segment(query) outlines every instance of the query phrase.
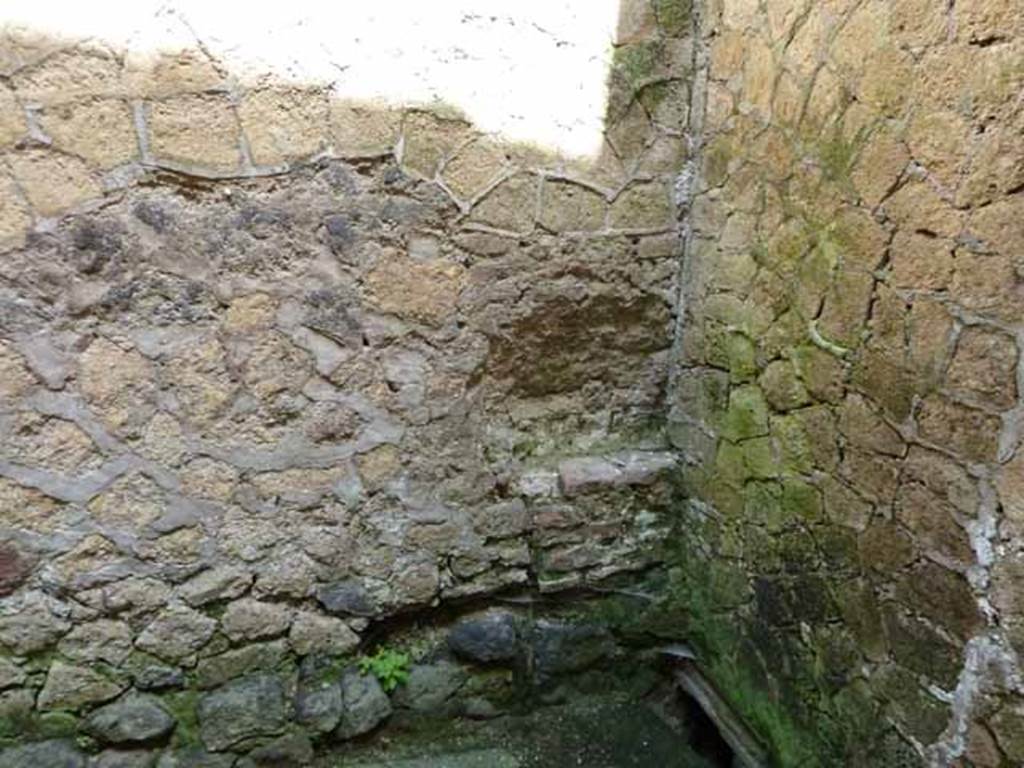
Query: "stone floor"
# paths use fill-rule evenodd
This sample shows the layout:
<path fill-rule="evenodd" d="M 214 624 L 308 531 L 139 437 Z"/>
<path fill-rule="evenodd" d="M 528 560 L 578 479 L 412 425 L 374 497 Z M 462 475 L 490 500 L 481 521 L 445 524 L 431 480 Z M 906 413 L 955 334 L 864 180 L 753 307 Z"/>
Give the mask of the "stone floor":
<path fill-rule="evenodd" d="M 699 756 L 687 743 L 687 734 L 672 725 L 649 705 L 614 696 L 599 696 L 579 700 L 572 703 L 484 722 L 464 721 L 447 733 L 413 728 L 397 734 L 390 728 L 388 741 L 378 740 L 320 758 L 317 768 L 505 768 L 565 768 L 572 766 L 591 768 L 713 768 L 714 764 Z"/>

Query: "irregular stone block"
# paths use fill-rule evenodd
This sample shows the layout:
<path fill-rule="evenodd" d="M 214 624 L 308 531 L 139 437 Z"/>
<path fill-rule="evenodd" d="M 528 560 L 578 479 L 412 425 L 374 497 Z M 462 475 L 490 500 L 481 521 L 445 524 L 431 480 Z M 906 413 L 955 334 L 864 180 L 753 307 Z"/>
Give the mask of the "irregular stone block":
<path fill-rule="evenodd" d="M 198 715 L 201 737 L 207 748 L 218 751 L 225 750 L 255 737 L 277 735 L 284 729 L 286 722 L 283 687 L 279 679 L 270 675 L 256 675 L 230 683 L 200 699 L 198 707 Z"/>
<path fill-rule="evenodd" d="M 186 748 L 165 752 L 160 758 L 156 768 L 232 768 L 236 761 L 236 756 L 228 754 L 212 754 L 201 748 L 195 747 L 186 747 Z"/>
<path fill-rule="evenodd" d="M 6 768 L 86 768 L 86 757 L 70 741 L 54 740 L 16 747 L 0 752 L 0 764 Z"/>
<path fill-rule="evenodd" d="M 546 181 L 543 186 L 539 223 L 547 229 L 557 233 L 568 232 L 583 232 L 600 230 L 604 227 L 608 204 L 602 195 L 588 188 L 565 181 Z"/>
<path fill-rule="evenodd" d="M 408 679 L 395 693 L 395 705 L 405 707 L 420 712 L 443 712 L 446 704 L 466 682 L 469 673 L 462 667 L 447 661 L 441 661 L 431 664 L 416 664 L 410 669 Z"/>
<path fill-rule="evenodd" d="M 107 750 L 95 756 L 89 764 L 89 768 L 154 768 L 158 757 L 156 753 L 147 750 L 131 751 L 123 751 Z"/>
<path fill-rule="evenodd" d="M 112 704 L 101 707 L 90 714 L 84 725 L 85 730 L 102 743 L 116 745 L 139 744 L 162 740 L 174 730 L 176 722 L 158 702 L 153 696 L 129 695 Z"/>
<path fill-rule="evenodd" d="M 300 611 L 294 618 L 289 635 L 289 641 L 294 651 L 301 655 L 316 653 L 343 655 L 356 649 L 360 641 L 359 636 L 341 619 L 330 617 L 307 611 Z"/>
<path fill-rule="evenodd" d="M 346 580 L 326 585 L 320 588 L 317 593 L 317 598 L 327 611 L 333 614 L 370 617 L 376 615 L 379 610 L 362 584 L 353 580 Z"/>
<path fill-rule="evenodd" d="M 56 147 L 83 158 L 98 169 L 105 170 L 137 159 L 139 151 L 132 110 L 123 101 L 102 99 L 76 104 L 67 104 L 48 108 L 42 113 L 41 120 L 42 130 L 52 138 Z"/>
<path fill-rule="evenodd" d="M 69 665 L 60 661 L 55 661 L 49 668 L 45 684 L 39 695 L 38 704 L 39 709 L 60 709 L 73 710 L 85 705 L 104 702 L 114 698 L 123 691 L 126 685 L 114 681 L 89 668 Z"/>
<path fill-rule="evenodd" d="M 313 747 L 309 737 L 303 734 L 295 734 L 279 738 L 250 752 L 248 757 L 258 766 L 266 766 L 270 768 L 301 768 L 312 764 L 314 755 Z"/>
<path fill-rule="evenodd" d="M 323 91 L 315 89 L 281 87 L 261 88 L 253 90 L 243 98 L 238 109 L 240 121 L 248 141 L 253 160 L 256 164 L 275 164 L 312 156 L 322 149 L 327 138 L 328 107 L 327 96 Z"/>
<path fill-rule="evenodd" d="M 221 619 L 222 629 L 227 636 L 234 641 L 268 638 L 283 634 L 288 631 L 291 620 L 291 609 L 283 604 L 261 602 L 254 599 L 243 599 L 230 604 Z"/>
<path fill-rule="evenodd" d="M 506 611 L 492 611 L 481 615 L 468 617 L 460 620 L 450 631 L 447 641 L 450 648 L 458 655 L 469 660 L 484 663 L 513 660 L 519 654 L 519 642 L 515 616 Z"/>
<path fill-rule="evenodd" d="M 216 629 L 216 621 L 198 612 L 184 606 L 171 606 L 160 613 L 143 631 L 136 642 L 138 648 L 168 661 L 177 662 L 188 658 L 208 642 Z"/>
<path fill-rule="evenodd" d="M 237 169 L 241 161 L 239 124 L 230 101 L 223 96 L 192 95 L 175 97 L 149 104 L 147 118 L 150 151 L 156 159 L 186 166 L 196 166 L 218 172 L 229 172 Z"/>
<path fill-rule="evenodd" d="M 543 620 L 536 623 L 531 637 L 535 670 L 542 677 L 580 671 L 613 654 L 615 650 L 614 640 L 610 632 L 604 627 L 573 624 Z"/>
<path fill-rule="evenodd" d="M 362 674 L 354 670 L 348 670 L 343 676 L 341 682 L 341 690 L 343 709 L 340 723 L 335 733 L 338 738 L 347 739 L 370 732 L 391 715 L 392 704 L 375 676 Z"/>
<path fill-rule="evenodd" d="M 52 216 L 74 206 L 101 195 L 101 188 L 85 163 L 71 156 L 37 150 L 15 153 L 8 159 L 13 173 L 32 208 L 41 216 Z"/>

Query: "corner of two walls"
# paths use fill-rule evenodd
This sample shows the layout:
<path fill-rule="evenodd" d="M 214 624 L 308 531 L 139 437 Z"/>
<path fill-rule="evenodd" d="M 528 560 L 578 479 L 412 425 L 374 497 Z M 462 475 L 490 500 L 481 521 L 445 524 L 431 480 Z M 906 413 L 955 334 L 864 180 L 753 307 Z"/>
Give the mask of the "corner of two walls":
<path fill-rule="evenodd" d="M 693 180 L 669 431 L 685 459 L 685 494 L 675 600 L 687 631 L 723 692 L 773 747 L 780 765 L 860 765 L 1009 766 L 1024 762 L 1024 703 L 1018 654 L 1024 647 L 1024 557 L 1020 527 L 1024 505 L 1024 354 L 1024 17 L 1014 0 L 960 3 L 871 0 L 710 0 L 701 7 L 700 55 L 706 59 L 699 169 Z"/>
<path fill-rule="evenodd" d="M 568 158 L 482 134 L 451 108 L 367 106 L 337 101 L 318 85 L 240 81 L 200 49 L 148 54 L 0 29 L 0 601 L 0 743 L 74 737 L 97 708 L 143 693 L 159 697 L 178 723 L 167 749 L 201 746 L 203 681 L 290 669 L 317 653 L 348 658 L 366 645 L 373 623 L 454 601 L 482 601 L 504 590 L 562 591 L 656 565 L 671 512 L 667 478 L 675 458 L 665 451 L 663 402 L 670 361 L 680 233 L 673 185 L 685 155 L 691 18 L 679 0 L 659 0 L 624 13 L 612 72 L 606 142 L 596 160 Z M 245 749 L 218 739 L 209 750 Z M 283 696 L 285 674 L 269 687 Z"/>

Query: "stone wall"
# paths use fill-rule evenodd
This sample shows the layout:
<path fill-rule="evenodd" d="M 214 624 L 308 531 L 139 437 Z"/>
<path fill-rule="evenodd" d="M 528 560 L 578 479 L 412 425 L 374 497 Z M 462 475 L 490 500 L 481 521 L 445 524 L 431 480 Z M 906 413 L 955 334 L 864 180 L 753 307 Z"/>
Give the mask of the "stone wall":
<path fill-rule="evenodd" d="M 1024 234 L 1024 20 L 1012 0 L 949 4 L 900 0 L 707 0 L 626 0 L 617 37 L 602 151 L 587 161 L 481 134 L 452 107 L 361 105 L 337 100 L 325 85 L 238 78 L 200 49 L 156 56 L 5 30 L 0 38 L 0 671 L 0 738 L 17 742 L 78 733 L 95 709 L 153 692 L 176 720 L 164 762 L 201 747 L 227 754 L 266 747 L 270 734 L 226 745 L 204 737 L 196 691 L 275 684 L 250 674 L 326 666 L 339 686 L 354 656 L 377 644 L 395 617 L 509 593 L 556 592 L 642 572 L 648 609 L 630 608 L 629 632 L 650 642 L 688 640 L 704 669 L 785 766 L 925 765 L 1000 768 L 1024 762 L 1022 493 Z"/>
<path fill-rule="evenodd" d="M 671 432 L 686 461 L 688 504 L 678 592 L 690 615 L 688 631 L 733 702 L 770 739 L 782 765 L 1010 766 L 1024 763 L 1024 691 L 1021 684 L 1024 479 L 1022 450 L 1024 307 L 1024 19 L 1019 2 L 995 0 L 953 3 L 903 0 L 718 0 L 703 4 L 695 114 L 702 116 L 701 161 L 690 203 L 680 358 L 671 407 Z"/>
<path fill-rule="evenodd" d="M 598 159 L 581 161 L 481 134 L 452 108 L 367 105 L 337 101 L 324 86 L 238 79 L 199 49 L 147 57 L 92 42 L 58 41 L 8 29 L 0 35 L 0 638 L 0 739 L 15 743 L 98 732 L 94 721 L 152 720 L 161 727 L 124 743 L 169 744 L 165 763 L 196 765 L 195 746 L 226 753 L 217 765 L 283 731 L 296 705 L 274 673 L 320 657 L 343 659 L 365 649 L 383 621 L 402 614 L 512 590 L 549 592 L 588 585 L 658 564 L 671 523 L 670 474 L 677 460 L 664 439 L 664 397 L 671 359 L 680 232 L 673 186 L 686 152 L 691 26 L 684 5 L 665 2 L 625 15 L 611 78 L 606 143 Z M 195 694 L 222 684 L 231 707 L 272 702 L 273 726 L 239 739 L 219 737 L 217 693 Z M 0 759 L 40 764 L 33 750 Z"/>

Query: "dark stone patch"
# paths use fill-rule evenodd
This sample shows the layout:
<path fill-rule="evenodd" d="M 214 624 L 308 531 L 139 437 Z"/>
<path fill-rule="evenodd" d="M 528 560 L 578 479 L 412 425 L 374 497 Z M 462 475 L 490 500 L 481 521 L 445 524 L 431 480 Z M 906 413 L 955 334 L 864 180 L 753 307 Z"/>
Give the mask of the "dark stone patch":
<path fill-rule="evenodd" d="M 559 394 L 579 388 L 589 381 L 633 374 L 636 362 L 670 345 L 668 308 L 663 301 L 653 296 L 627 297 L 600 294 L 578 303 L 563 295 L 552 298 L 502 328 L 500 334 L 492 338 L 492 348 L 489 369 L 496 377 L 511 380 L 514 393 L 530 396 Z"/>
<path fill-rule="evenodd" d="M 313 746 L 309 738 L 303 734 L 296 734 L 279 738 L 254 750 L 249 754 L 249 758 L 258 766 L 266 766 L 270 768 L 300 768 L 311 764 L 314 756 Z"/>
<path fill-rule="evenodd" d="M 163 234 L 173 222 L 173 217 L 166 207 L 155 201 L 149 200 L 141 200 L 135 204 L 132 211 L 134 216 L 157 232 Z"/>
<path fill-rule="evenodd" d="M 455 625 L 448 636 L 448 645 L 454 653 L 469 660 L 484 663 L 488 663 L 512 660 L 517 656 L 519 649 L 515 618 L 511 613 L 495 611 L 479 616 L 464 618 Z"/>
<path fill-rule="evenodd" d="M 5 596 L 11 594 L 27 580 L 33 569 L 33 564 L 30 559 L 19 551 L 12 542 L 0 542 L 0 596 Z"/>
<path fill-rule="evenodd" d="M 369 617 L 377 614 L 378 610 L 363 586 L 358 582 L 351 579 L 330 584 L 320 588 L 317 593 L 317 598 L 327 611 L 336 615 L 348 615 L 364 617 Z"/>
<path fill-rule="evenodd" d="M 101 272 L 122 250 L 123 246 L 121 232 L 117 226 L 109 222 L 99 222 L 88 219 L 82 219 L 77 222 L 72 232 L 71 238 L 75 254 L 74 258 L 76 270 L 84 274 L 95 274 Z"/>
<path fill-rule="evenodd" d="M 591 625 L 580 625 L 542 620 L 534 625 L 532 641 L 534 667 L 537 674 L 541 677 L 580 671 L 613 654 L 615 650 L 614 638 L 606 627 Z"/>
<path fill-rule="evenodd" d="M 362 331 L 359 323 L 353 316 L 349 309 L 357 304 L 353 298 L 338 290 L 323 289 L 310 292 L 305 296 L 305 316 L 302 324 L 343 345 L 356 349 L 362 345 Z"/>

